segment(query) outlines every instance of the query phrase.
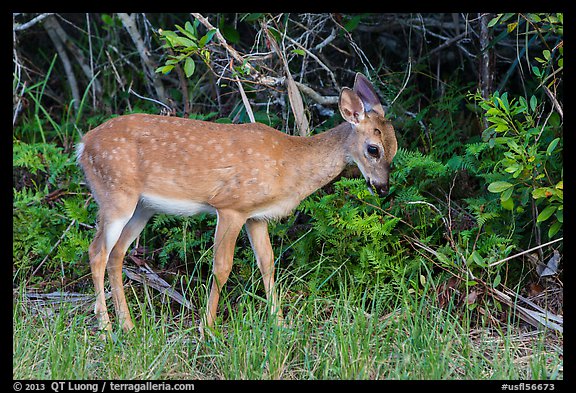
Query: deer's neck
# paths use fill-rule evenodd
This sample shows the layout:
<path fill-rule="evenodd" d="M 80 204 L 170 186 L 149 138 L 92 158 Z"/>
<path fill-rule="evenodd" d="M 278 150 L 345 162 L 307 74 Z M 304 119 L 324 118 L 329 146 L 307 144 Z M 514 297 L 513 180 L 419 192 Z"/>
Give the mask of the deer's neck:
<path fill-rule="evenodd" d="M 302 194 L 302 199 L 330 182 L 343 171 L 345 167 L 351 160 L 349 156 L 348 149 L 351 139 L 354 135 L 354 131 L 348 123 L 343 123 L 338 126 L 328 131 L 310 137 L 300 138 L 296 148 L 300 150 L 300 154 L 301 159 L 295 163 L 298 173 L 295 182 L 298 192 Z"/>

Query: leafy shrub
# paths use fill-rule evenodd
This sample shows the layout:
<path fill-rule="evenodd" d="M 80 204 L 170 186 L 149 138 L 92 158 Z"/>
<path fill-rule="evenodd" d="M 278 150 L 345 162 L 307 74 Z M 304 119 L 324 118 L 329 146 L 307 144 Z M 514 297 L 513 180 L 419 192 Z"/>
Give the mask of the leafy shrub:
<path fill-rule="evenodd" d="M 86 262 L 87 249 L 92 235 L 82 227 L 91 226 L 95 220 L 95 209 L 86 207 L 86 191 L 80 187 L 81 177 L 73 156 L 64 153 L 62 148 L 53 144 L 39 143 L 25 143 L 17 140 L 13 146 L 14 185 L 13 194 L 13 248 L 14 268 L 20 278 L 27 277 L 37 270 L 44 260 L 42 273 L 54 272 L 61 276 L 66 272 L 72 272 L 73 276 L 86 273 L 88 265 L 80 262 Z M 43 276 L 38 274 L 37 280 Z"/>
<path fill-rule="evenodd" d="M 491 124 L 483 133 L 483 138 L 499 155 L 491 172 L 483 175 L 489 183 L 488 191 L 499 195 L 502 207 L 523 216 L 527 213 L 528 218 L 535 221 L 537 225 L 549 221 L 547 234 L 550 239 L 561 230 L 563 219 L 562 141 L 559 117 L 557 113 L 551 113 L 546 124 L 537 124 L 537 98 L 532 96 L 529 103 L 522 97 L 509 100 L 507 93 L 500 94 L 496 92 L 486 101 L 477 95 L 474 98 L 480 102 L 480 107 L 486 111 L 487 119 Z"/>

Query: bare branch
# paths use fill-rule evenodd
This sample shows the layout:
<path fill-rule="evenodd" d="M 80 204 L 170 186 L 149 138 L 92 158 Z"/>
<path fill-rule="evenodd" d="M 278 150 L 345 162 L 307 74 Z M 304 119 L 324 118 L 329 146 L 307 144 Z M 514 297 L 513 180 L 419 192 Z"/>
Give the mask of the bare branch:
<path fill-rule="evenodd" d="M 73 99 L 73 105 L 76 111 L 79 109 L 80 95 L 77 81 L 67 54 L 65 50 L 63 41 L 58 33 L 57 21 L 54 16 L 50 16 L 44 23 L 43 26 L 53 43 L 64 67 L 65 72 L 71 91 Z"/>
<path fill-rule="evenodd" d="M 563 111 L 562 107 L 556 98 L 547 86 L 543 85 L 545 93 L 546 93 L 549 98 L 552 102 L 554 106 L 563 120 Z"/>
<path fill-rule="evenodd" d="M 156 66 L 150 58 L 148 49 L 146 47 L 141 35 L 136 26 L 134 14 L 129 15 L 126 13 L 118 13 L 123 25 L 128 32 L 137 49 L 146 73 L 152 81 L 158 97 L 161 101 L 166 101 L 166 97 L 164 87 L 160 78 L 155 72 Z"/>
<path fill-rule="evenodd" d="M 13 31 L 20 31 L 25 30 L 46 18 L 54 14 L 55 13 L 44 13 L 37 16 L 31 20 L 25 23 L 21 24 L 13 22 Z"/>
<path fill-rule="evenodd" d="M 305 94 L 319 104 L 324 105 L 333 105 L 338 104 L 339 96 L 323 96 L 321 95 L 310 87 L 299 82 L 295 82 L 295 83 L 299 90 Z"/>

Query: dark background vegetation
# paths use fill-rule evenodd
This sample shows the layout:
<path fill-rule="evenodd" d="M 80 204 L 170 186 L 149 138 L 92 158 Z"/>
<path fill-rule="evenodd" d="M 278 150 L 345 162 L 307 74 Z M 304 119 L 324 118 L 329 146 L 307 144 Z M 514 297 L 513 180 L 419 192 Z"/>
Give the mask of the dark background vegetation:
<path fill-rule="evenodd" d="M 250 121 L 250 111 L 256 120 L 291 134 L 307 135 L 327 129 L 341 121 L 336 102 L 340 88 L 352 85 L 356 72 L 362 72 L 373 82 L 396 129 L 400 149 L 394 161 L 390 195 L 383 199 L 370 195 L 354 170 L 304 201 L 293 215 L 270 226 L 278 267 L 296 272 L 312 270 L 294 291 L 338 291 L 337 279 L 345 272 L 359 292 L 392 297 L 399 286 L 408 286 L 418 293 L 427 280 L 434 280 L 435 297 L 457 299 L 460 309 L 471 310 L 478 321 L 496 325 L 510 322 L 510 310 L 523 299 L 531 299 L 541 312 L 562 316 L 563 192 L 563 15 L 558 13 L 498 14 L 483 13 L 291 14 L 45 14 L 23 13 L 13 14 L 13 284 L 37 291 L 91 292 L 87 249 L 94 232 L 97 208 L 75 163 L 74 146 L 81 135 L 110 117 L 135 111 L 238 123 Z M 152 219 L 125 263 L 145 261 L 162 273 L 198 270 L 205 278 L 209 270 L 214 217 L 179 218 L 160 215 Z M 254 263 L 244 234 L 238 241 L 232 288 L 251 274 Z M 543 326 L 521 310 L 516 310 L 521 320 L 535 326 Z"/>

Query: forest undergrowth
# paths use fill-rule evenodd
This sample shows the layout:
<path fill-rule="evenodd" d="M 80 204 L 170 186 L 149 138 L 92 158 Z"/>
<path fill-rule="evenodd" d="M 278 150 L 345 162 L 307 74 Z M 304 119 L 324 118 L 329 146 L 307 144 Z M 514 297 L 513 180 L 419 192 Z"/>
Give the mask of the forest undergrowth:
<path fill-rule="evenodd" d="M 13 378 L 215 379 L 563 379 L 563 13 L 453 14 L 39 14 L 13 14 Z M 356 72 L 363 72 L 373 83 L 395 128 L 399 145 L 390 176 L 390 194 L 382 198 L 369 192 L 357 168 L 349 168 L 338 179 L 304 200 L 289 217 L 269 223 L 286 326 L 273 327 L 247 235 L 240 235 L 216 330 L 209 341 L 198 340 L 197 326 L 210 278 L 215 216 L 182 217 L 155 215 L 125 259 L 125 287 L 137 328 L 128 335 L 115 328 L 112 341 L 98 341 L 87 250 L 95 232 L 97 206 L 76 163 L 75 145 L 89 129 L 116 115 L 143 112 L 231 123 L 261 122 L 288 133 L 306 137 L 340 124 L 337 96 L 342 86 L 351 86 Z M 167 296 L 143 282 L 142 265 L 172 288 Z"/>

